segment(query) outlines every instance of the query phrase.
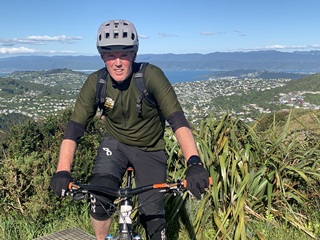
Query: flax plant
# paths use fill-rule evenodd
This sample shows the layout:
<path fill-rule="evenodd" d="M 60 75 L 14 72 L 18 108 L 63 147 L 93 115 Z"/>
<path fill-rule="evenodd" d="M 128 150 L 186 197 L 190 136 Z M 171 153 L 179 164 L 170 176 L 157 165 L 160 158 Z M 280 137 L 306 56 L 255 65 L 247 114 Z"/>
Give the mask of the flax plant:
<path fill-rule="evenodd" d="M 318 189 L 320 177 L 320 168 L 317 158 L 319 154 L 319 138 L 310 134 L 305 136 L 299 132 L 293 132 L 290 126 L 291 121 L 289 113 L 284 126 L 279 127 L 275 120 L 265 132 L 257 134 L 253 127 L 247 125 L 238 119 L 233 118 L 230 114 L 226 114 L 218 120 L 211 116 L 206 118 L 201 121 L 198 128 L 194 130 L 200 156 L 212 179 L 212 184 L 200 203 L 196 204 L 196 212 L 191 217 L 194 235 L 199 239 L 206 239 L 204 234 L 208 226 L 212 226 L 214 233 L 212 239 L 243 239 L 252 238 L 265 239 L 263 234 L 255 226 L 256 221 L 263 221 L 275 224 L 284 221 L 304 232 L 311 238 L 317 238 L 306 226 L 307 222 L 306 209 L 316 202 L 319 195 Z M 170 177 L 183 177 L 186 167 L 173 135 L 167 134 L 167 151 L 169 155 L 169 167 Z M 195 202 L 184 196 L 175 207 L 181 207 L 184 200 Z M 195 239 L 192 234 L 191 239 Z"/>

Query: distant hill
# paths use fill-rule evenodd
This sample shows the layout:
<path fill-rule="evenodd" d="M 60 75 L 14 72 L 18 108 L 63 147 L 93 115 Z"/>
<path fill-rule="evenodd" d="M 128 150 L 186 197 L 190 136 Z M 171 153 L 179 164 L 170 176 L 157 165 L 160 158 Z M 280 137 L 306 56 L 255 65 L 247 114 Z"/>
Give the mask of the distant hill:
<path fill-rule="evenodd" d="M 205 70 L 228 71 L 235 70 L 246 70 L 250 69 L 283 72 L 301 72 L 316 73 L 320 72 L 320 51 L 291 52 L 293 53 L 274 51 L 253 51 L 251 52 L 218 52 L 206 54 L 199 54 L 195 53 L 185 54 L 144 54 L 138 55 L 137 60 L 149 62 L 157 65 L 165 70 L 194 70 L 198 69 Z M 104 65 L 100 58 L 97 54 L 96 56 L 54 56 L 50 57 L 44 56 L 24 56 L 5 58 L 0 58 L 0 72 L 26 71 L 31 70 L 35 71 L 62 68 L 66 68 L 76 70 L 95 70 L 100 68 Z"/>
<path fill-rule="evenodd" d="M 267 89 L 269 90 L 261 91 L 253 90 L 244 97 L 242 95 L 236 96 L 238 95 L 232 95 L 232 97 L 226 96 L 219 97 L 214 99 L 215 102 L 220 101 L 222 108 L 228 108 L 225 106 L 232 106 L 235 108 L 241 109 L 242 106 L 250 103 L 254 103 L 259 105 L 265 108 L 269 108 L 273 111 L 280 109 L 286 108 L 288 107 L 283 107 L 279 108 L 272 103 L 274 99 L 279 97 L 282 93 L 288 94 L 291 92 L 300 92 L 304 91 L 309 92 L 313 92 L 311 102 L 319 106 L 320 104 L 320 74 L 314 74 L 312 75 L 306 76 L 298 79 L 294 79 L 288 82 L 283 86 Z"/>

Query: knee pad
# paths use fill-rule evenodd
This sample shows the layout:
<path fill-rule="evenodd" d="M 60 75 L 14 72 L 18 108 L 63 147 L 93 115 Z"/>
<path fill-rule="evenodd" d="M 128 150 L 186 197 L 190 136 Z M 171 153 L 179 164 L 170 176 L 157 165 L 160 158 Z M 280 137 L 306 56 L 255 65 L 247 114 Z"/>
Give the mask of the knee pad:
<path fill-rule="evenodd" d="M 163 215 L 157 215 L 149 216 L 141 215 L 142 224 L 146 230 L 148 236 L 150 240 L 165 240 L 166 238 L 166 223 L 165 216 Z"/>
<path fill-rule="evenodd" d="M 113 203 L 116 198 L 116 197 L 108 195 L 99 195 L 99 193 L 92 195 L 91 193 L 90 198 L 90 212 L 89 210 L 91 217 L 92 217 L 97 220 L 106 220 L 110 218 L 113 214 L 115 210 Z M 91 181 L 91 185 L 92 185 L 111 188 L 117 189 L 119 186 L 119 181 L 116 177 L 112 176 L 103 176 L 96 174 L 98 175 L 94 175 Z"/>

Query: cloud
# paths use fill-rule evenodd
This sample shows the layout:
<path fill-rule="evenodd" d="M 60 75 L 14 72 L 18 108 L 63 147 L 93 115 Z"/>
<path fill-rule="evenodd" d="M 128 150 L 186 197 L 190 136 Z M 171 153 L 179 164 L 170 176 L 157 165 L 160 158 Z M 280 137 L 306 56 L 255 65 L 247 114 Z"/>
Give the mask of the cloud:
<path fill-rule="evenodd" d="M 204 32 L 200 32 L 200 35 L 207 35 L 205 36 L 211 35 L 215 35 L 215 33 L 206 31 L 202 31 Z"/>
<path fill-rule="evenodd" d="M 139 34 L 138 33 L 138 37 L 141 39 L 149 39 L 149 37 L 145 35 Z"/>
<path fill-rule="evenodd" d="M 71 54 L 75 53 L 74 51 L 64 50 L 59 51 L 53 50 L 44 50 L 46 51 L 40 50 L 24 47 L 10 47 L 12 48 L 6 47 L 2 47 L 4 48 L 0 48 L 0 54 Z"/>
<path fill-rule="evenodd" d="M 172 37 L 179 37 L 176 35 L 162 32 L 158 34 L 161 36 L 159 37 L 165 37 L 163 38 Z"/>
<path fill-rule="evenodd" d="M 74 36 L 68 36 L 62 35 L 54 36 L 42 35 L 44 36 L 39 35 L 41 36 L 28 36 L 24 38 L 18 38 L 4 39 L 0 39 L 0 46 L 13 46 L 18 44 L 31 45 L 45 45 L 49 42 L 57 42 L 63 44 L 71 44 L 75 41 L 80 40 L 82 40 L 82 37 Z"/>
<path fill-rule="evenodd" d="M 298 46 L 292 45 L 294 46 L 282 45 L 275 45 L 267 46 L 264 48 L 269 49 L 319 49 L 320 47 L 320 45 L 316 44 L 312 44 L 314 45 L 302 45 Z"/>
<path fill-rule="evenodd" d="M 49 36 L 46 35 L 42 36 L 28 36 L 27 39 L 28 40 L 32 42 L 52 42 L 67 43 L 71 43 L 75 40 L 80 40 L 83 38 L 81 37 L 77 37 L 61 35 L 57 36 Z"/>
<path fill-rule="evenodd" d="M 243 36 L 247 36 L 247 34 L 239 30 L 237 30 L 233 31 L 237 34 L 239 34 L 237 35 L 242 37 Z"/>
<path fill-rule="evenodd" d="M 263 47 L 265 49 L 303 49 L 307 47 L 305 46 L 290 46 L 286 45 L 274 44 L 276 45 L 272 45 Z"/>
<path fill-rule="evenodd" d="M 320 49 L 320 44 L 299 45 L 287 45 L 279 44 L 275 44 L 273 45 L 269 45 L 261 47 L 249 48 L 243 48 L 239 50 L 250 51 L 255 51 L 272 50 L 281 50 L 285 51 L 296 50 L 304 50 L 308 51 L 311 50 Z"/>
<path fill-rule="evenodd" d="M 209 36 L 214 35 L 219 35 L 228 33 L 226 32 L 215 32 L 207 31 L 204 31 L 200 32 L 200 35 Z"/>
<path fill-rule="evenodd" d="M 262 47 L 251 48 L 245 49 L 241 49 L 244 50 L 256 50 L 254 51 L 261 50 L 307 50 L 316 49 L 320 49 L 320 45 L 319 44 L 303 45 L 289 45 L 273 44 L 275 45 L 270 45 Z"/>
<path fill-rule="evenodd" d="M 0 48 L 0 54 L 9 54 L 26 53 L 35 53 L 39 50 L 33 49 L 32 49 L 24 47 L 21 47 L 17 48 Z"/>

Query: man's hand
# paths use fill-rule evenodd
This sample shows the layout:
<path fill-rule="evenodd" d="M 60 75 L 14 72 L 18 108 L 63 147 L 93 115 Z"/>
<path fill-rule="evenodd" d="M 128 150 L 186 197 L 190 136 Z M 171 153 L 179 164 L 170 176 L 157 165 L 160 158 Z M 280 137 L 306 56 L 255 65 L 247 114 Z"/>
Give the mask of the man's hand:
<path fill-rule="evenodd" d="M 208 171 L 204 168 L 200 159 L 199 156 L 191 156 L 188 161 L 187 164 L 188 164 L 188 168 L 186 172 L 186 178 L 187 184 L 186 189 L 190 191 L 197 199 L 201 199 L 201 194 L 205 192 L 205 187 L 206 189 L 209 185 L 209 175 Z"/>
<path fill-rule="evenodd" d="M 60 172 L 56 172 L 50 181 L 50 185 L 53 190 L 57 196 L 61 197 L 65 197 L 66 193 L 67 189 L 68 191 L 68 186 L 70 182 L 73 182 L 70 172 L 66 171 L 58 171 Z"/>

